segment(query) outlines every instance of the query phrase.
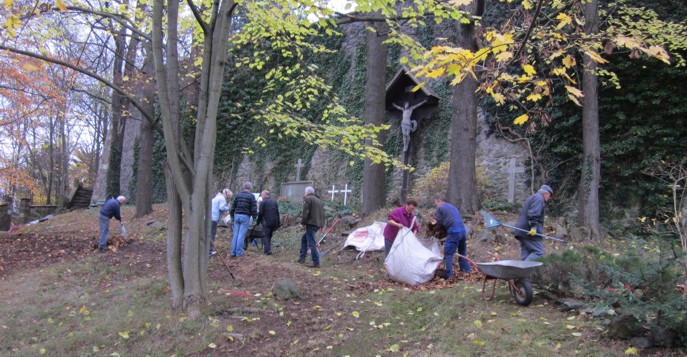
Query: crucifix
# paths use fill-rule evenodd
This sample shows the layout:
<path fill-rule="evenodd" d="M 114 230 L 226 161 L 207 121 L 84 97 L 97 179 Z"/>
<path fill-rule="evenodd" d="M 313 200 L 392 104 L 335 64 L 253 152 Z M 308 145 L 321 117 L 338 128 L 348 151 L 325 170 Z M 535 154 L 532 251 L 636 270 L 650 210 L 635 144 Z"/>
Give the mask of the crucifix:
<path fill-rule="evenodd" d="M 349 190 L 346 183 L 345 186 L 344 190 L 340 190 L 339 192 L 344 193 L 344 206 L 348 205 L 347 204 L 347 194 L 353 191 Z"/>
<path fill-rule="evenodd" d="M 516 173 L 524 173 L 525 169 L 522 167 L 516 167 L 516 159 L 512 157 L 507 168 L 507 173 L 509 174 L 508 197 L 508 202 L 513 204 L 514 200 L 515 182 L 515 177 Z"/>
<path fill-rule="evenodd" d="M 335 194 L 340 192 L 340 191 L 335 189 L 335 185 L 333 185 L 332 188 L 332 190 L 326 192 L 331 193 L 331 199 L 334 200 L 334 198 Z"/>
<path fill-rule="evenodd" d="M 304 166 L 301 159 L 298 159 L 297 164 L 293 166 L 295 166 L 297 170 L 296 175 L 296 181 L 300 181 L 301 168 Z"/>

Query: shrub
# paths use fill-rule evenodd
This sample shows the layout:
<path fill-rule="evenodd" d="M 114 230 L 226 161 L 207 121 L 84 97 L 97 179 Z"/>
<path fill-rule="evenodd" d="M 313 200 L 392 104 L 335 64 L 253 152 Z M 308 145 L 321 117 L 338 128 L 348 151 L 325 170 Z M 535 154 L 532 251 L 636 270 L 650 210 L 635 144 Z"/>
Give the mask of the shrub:
<path fill-rule="evenodd" d="M 558 294 L 569 297 L 584 298 L 592 305 L 603 307 L 613 306 L 624 314 L 630 314 L 637 318 L 653 335 L 668 330 L 675 334 L 673 344 L 683 347 L 687 346 L 687 302 L 676 288 L 681 276 L 679 266 L 682 256 L 672 240 L 659 237 L 651 241 L 627 239 L 619 243 L 623 245 L 622 254 L 612 254 L 593 246 L 585 246 L 580 251 L 567 250 L 560 254 L 553 253 L 540 259 L 546 264 L 533 273 L 533 281 Z"/>
<path fill-rule="evenodd" d="M 423 177 L 417 180 L 411 191 L 409 197 L 416 199 L 420 207 L 428 207 L 433 206 L 434 200 L 437 196 L 446 194 L 448 187 L 450 162 L 444 162 L 432 169 Z M 489 189 L 491 185 L 481 166 L 477 165 L 476 169 L 477 181 L 477 187 L 478 197 L 481 202 L 490 201 L 494 201 Z"/>

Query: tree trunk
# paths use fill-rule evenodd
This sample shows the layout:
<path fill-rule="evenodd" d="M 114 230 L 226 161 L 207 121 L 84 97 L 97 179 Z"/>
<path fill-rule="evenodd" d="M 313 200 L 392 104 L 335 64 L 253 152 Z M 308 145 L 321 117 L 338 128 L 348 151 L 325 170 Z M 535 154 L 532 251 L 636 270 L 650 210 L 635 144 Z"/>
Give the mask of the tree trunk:
<path fill-rule="evenodd" d="M 123 137 L 126 121 L 124 113 L 127 107 L 125 101 L 124 96 L 118 92 L 113 90 L 111 97 L 112 114 L 110 131 L 111 135 L 109 157 L 106 175 L 106 198 L 117 197 L 121 193 L 120 180 L 121 163 L 123 144 Z M 124 57 L 126 53 L 125 28 L 117 32 L 113 31 L 115 43 L 115 49 L 113 65 L 113 83 L 121 88 L 123 81 L 123 71 Z"/>
<path fill-rule="evenodd" d="M 152 212 L 152 171 L 153 151 L 155 123 L 149 118 L 143 116 L 140 127 L 138 160 L 136 184 L 136 210 L 135 217 L 142 217 Z M 143 103 L 149 113 L 154 113 L 155 94 L 151 88 L 146 87 L 140 90 L 140 94 L 144 97 Z M 154 73 L 154 63 L 152 52 L 149 41 L 143 45 L 146 53 L 146 59 L 143 66 L 143 73 Z"/>
<path fill-rule="evenodd" d="M 168 180 L 175 190 L 169 192 L 177 193 L 183 209 L 183 218 L 182 233 L 184 238 L 183 271 L 183 306 L 191 320 L 201 317 L 201 303 L 206 300 L 206 292 L 205 275 L 207 271 L 206 229 L 210 218 L 208 214 L 209 202 L 209 182 L 215 150 L 217 114 L 227 52 L 228 39 L 232 12 L 236 4 L 232 1 L 216 1 L 213 5 L 210 22 L 202 27 L 205 35 L 195 136 L 195 145 L 192 157 L 180 132 L 179 78 L 178 47 L 178 0 L 169 0 L 167 9 L 166 57 L 163 58 L 163 2 L 153 2 L 153 50 L 165 144 L 167 151 L 170 176 Z M 169 232 L 168 242 L 176 242 L 179 238 L 178 232 Z M 168 266 L 171 274 L 178 271 L 171 257 Z"/>
<path fill-rule="evenodd" d="M 184 287 L 183 271 L 181 262 L 182 258 L 182 210 L 181 203 L 174 182 L 174 178 L 170 170 L 169 165 L 164 164 L 167 194 L 168 213 L 167 240 L 167 259 L 168 273 L 172 295 L 172 308 L 177 308 L 182 307 Z"/>
<path fill-rule="evenodd" d="M 599 206 L 599 187 L 601 178 L 600 167 L 600 138 L 598 104 L 598 80 L 596 72 L 597 64 L 586 53 L 583 57 L 583 76 L 582 81 L 584 97 L 583 102 L 583 158 L 579 189 L 579 199 L 580 223 L 589 229 L 591 240 L 600 240 Z M 585 23 L 584 30 L 587 35 L 592 35 L 598 32 L 597 0 L 591 0 L 584 5 L 585 11 Z"/>
<path fill-rule="evenodd" d="M 365 123 L 376 125 L 385 124 L 385 97 L 387 54 L 387 46 L 382 43 L 386 37 L 386 24 L 373 25 L 378 32 L 368 31 L 367 36 L 366 84 L 365 89 L 366 94 L 365 107 Z M 371 159 L 365 159 L 363 175 L 362 214 L 367 215 L 384 206 L 386 199 L 386 181 L 384 164 L 372 164 Z M 382 131 L 378 141 L 384 143 L 386 133 Z"/>
<path fill-rule="evenodd" d="M 478 82 L 471 75 L 467 75 L 465 79 L 453 88 L 452 99 L 451 143 L 449 181 L 447 196 L 448 201 L 453 204 L 464 214 L 472 214 L 479 209 L 479 204 L 477 194 L 476 165 L 477 105 L 476 92 L 478 88 Z M 458 23 L 457 28 L 459 46 L 475 52 L 478 48 L 475 36 L 474 23 L 464 24 Z M 463 9 L 474 15 L 481 16 L 484 11 L 484 0 L 476 0 Z"/>
<path fill-rule="evenodd" d="M 136 209 L 135 218 L 142 217 L 152 212 L 152 178 L 154 126 L 145 118 L 141 119 L 139 142 L 139 149 L 136 184 Z"/>

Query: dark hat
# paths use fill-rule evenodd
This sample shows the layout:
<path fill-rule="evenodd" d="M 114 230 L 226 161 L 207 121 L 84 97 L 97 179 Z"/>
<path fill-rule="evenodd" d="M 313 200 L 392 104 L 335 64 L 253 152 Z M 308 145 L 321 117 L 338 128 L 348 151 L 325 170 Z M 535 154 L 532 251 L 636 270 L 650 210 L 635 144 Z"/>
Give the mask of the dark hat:
<path fill-rule="evenodd" d="M 540 187 L 539 191 L 543 191 L 547 192 L 551 194 L 553 194 L 553 191 L 550 186 L 549 186 L 545 184 Z"/>

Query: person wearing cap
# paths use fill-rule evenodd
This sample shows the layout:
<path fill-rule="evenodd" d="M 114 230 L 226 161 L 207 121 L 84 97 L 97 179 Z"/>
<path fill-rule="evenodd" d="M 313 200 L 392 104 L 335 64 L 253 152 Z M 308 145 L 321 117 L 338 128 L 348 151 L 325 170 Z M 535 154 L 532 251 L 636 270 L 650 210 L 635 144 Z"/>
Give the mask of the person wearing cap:
<path fill-rule="evenodd" d="M 119 220 L 121 225 L 120 206 L 125 203 L 126 199 L 124 196 L 118 196 L 120 197 L 108 199 L 101 209 L 99 217 L 100 232 L 100 236 L 98 244 L 98 248 L 99 252 L 106 252 L 109 235 L 109 223 L 112 218 Z"/>
<path fill-rule="evenodd" d="M 217 193 L 215 197 L 211 201 L 211 228 L 210 237 L 211 239 L 209 251 L 210 256 L 213 256 L 217 254 L 214 245 L 217 229 L 218 223 L 221 213 L 230 210 L 227 204 L 227 200 L 231 197 L 233 193 L 229 189 L 225 188 L 221 192 Z"/>
<path fill-rule="evenodd" d="M 521 248 L 521 260 L 526 260 L 531 261 L 543 256 L 545 254 L 543 242 L 543 238 L 536 235 L 544 232 L 543 225 L 545 215 L 546 203 L 551 197 L 553 192 L 550 186 L 546 185 L 542 185 L 538 192 L 526 199 L 520 211 L 519 217 L 515 226 L 523 231 L 513 230 L 512 234 L 519 240 Z"/>

